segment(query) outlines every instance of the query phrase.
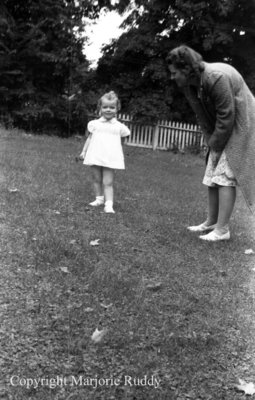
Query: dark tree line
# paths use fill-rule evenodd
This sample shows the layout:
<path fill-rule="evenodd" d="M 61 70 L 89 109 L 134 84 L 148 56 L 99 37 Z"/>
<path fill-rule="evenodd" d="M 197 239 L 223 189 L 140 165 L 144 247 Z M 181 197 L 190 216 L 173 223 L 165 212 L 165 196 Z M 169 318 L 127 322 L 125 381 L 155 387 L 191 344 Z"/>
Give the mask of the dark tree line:
<path fill-rule="evenodd" d="M 0 107 L 11 113 L 15 125 L 35 131 L 58 132 L 65 135 L 78 129 L 82 129 L 87 116 L 86 96 L 82 94 L 81 89 L 82 83 L 87 80 L 88 70 L 88 63 L 83 53 L 84 41 L 84 17 L 96 18 L 101 8 L 110 2 L 106 1 L 96 2 L 85 0 L 2 0 L 0 7 Z M 67 99 L 75 93 L 75 97 L 71 102 Z"/>
<path fill-rule="evenodd" d="M 255 0 L 212 0 L 208 1 L 188 0 L 122 0 L 112 2 L 105 0 L 2 0 L 0 6 L 0 109 L 4 109 L 11 114 L 14 124 L 29 130 L 67 135 L 77 131 L 82 132 L 87 121 L 88 115 L 95 110 L 98 97 L 107 89 L 116 90 L 122 100 L 123 110 L 146 122 L 161 118 L 180 119 L 193 122 L 194 118 L 184 99 L 169 80 L 169 76 L 165 62 L 166 55 L 170 49 L 184 42 L 200 52 L 207 61 L 223 61 L 231 63 L 242 73 L 251 89 L 255 92 Z M 83 50 L 86 40 L 84 36 L 84 17 L 96 19 L 103 6 L 121 13 L 131 10 L 123 23 L 125 30 L 121 37 L 105 47 L 97 69 L 91 71 Z M 130 10 L 130 3 L 134 5 Z"/>
<path fill-rule="evenodd" d="M 176 89 L 169 81 L 169 75 L 166 68 L 165 61 L 166 55 L 170 49 L 181 44 L 187 44 L 201 53 L 206 61 L 221 61 L 230 63 L 242 73 L 251 89 L 255 92 L 255 0 L 211 0 L 207 1 L 189 0 L 135 0 L 136 6 L 123 23 L 127 30 L 122 36 L 104 49 L 104 54 L 99 63 L 97 71 L 97 79 L 100 85 L 114 88 L 120 95 L 123 100 L 124 110 L 129 112 L 141 119 L 171 118 L 192 121 L 193 117 L 183 98 Z M 117 7 L 121 13 L 129 7 L 129 2 L 125 0 L 120 0 Z"/>

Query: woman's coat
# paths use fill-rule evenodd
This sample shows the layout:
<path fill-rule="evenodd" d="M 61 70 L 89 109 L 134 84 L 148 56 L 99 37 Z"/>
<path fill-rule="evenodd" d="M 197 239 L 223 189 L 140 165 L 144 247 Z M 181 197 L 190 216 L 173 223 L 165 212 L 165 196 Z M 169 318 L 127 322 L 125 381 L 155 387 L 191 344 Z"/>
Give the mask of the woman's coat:
<path fill-rule="evenodd" d="M 201 75 L 200 87 L 198 91 L 190 86 L 184 90 L 185 95 L 191 106 L 197 115 L 202 131 L 204 134 L 209 148 L 219 152 L 225 149 L 227 159 L 233 171 L 251 212 L 255 212 L 255 99 L 241 75 L 230 65 L 222 63 L 204 63 L 205 68 Z"/>

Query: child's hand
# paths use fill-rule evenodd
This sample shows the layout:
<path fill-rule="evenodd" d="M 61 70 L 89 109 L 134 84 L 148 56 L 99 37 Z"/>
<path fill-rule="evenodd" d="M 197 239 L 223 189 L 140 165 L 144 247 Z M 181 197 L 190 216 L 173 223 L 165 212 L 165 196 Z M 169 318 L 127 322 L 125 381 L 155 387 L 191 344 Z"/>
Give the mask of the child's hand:
<path fill-rule="evenodd" d="M 81 154 L 80 156 L 76 156 L 75 159 L 76 162 L 83 161 L 84 159 L 84 158 Z"/>

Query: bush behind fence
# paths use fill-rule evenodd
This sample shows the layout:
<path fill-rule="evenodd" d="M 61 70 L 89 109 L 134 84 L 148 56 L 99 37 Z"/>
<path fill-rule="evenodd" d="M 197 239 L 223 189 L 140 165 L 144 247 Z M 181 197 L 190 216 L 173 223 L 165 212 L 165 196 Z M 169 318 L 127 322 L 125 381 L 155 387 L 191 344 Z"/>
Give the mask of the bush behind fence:
<path fill-rule="evenodd" d="M 143 124 L 133 120 L 132 116 L 125 114 L 118 114 L 118 119 L 129 127 L 131 134 L 126 140 L 126 145 L 147 148 L 165 150 L 178 150 L 193 149 L 196 151 L 202 151 L 206 146 L 204 141 L 204 137 L 197 125 L 164 120 L 158 120 L 155 125 Z M 12 128 L 12 119 L 9 113 L 4 110 L 0 110 L 0 123 L 8 128 Z M 92 117 L 96 118 L 98 117 L 94 116 Z"/>
<path fill-rule="evenodd" d="M 188 148 L 192 149 L 203 150 L 205 146 L 204 137 L 198 125 L 162 120 L 158 120 L 155 125 L 151 125 L 141 124 L 135 121 L 133 121 L 131 116 L 126 114 L 119 114 L 118 119 L 127 125 L 131 131 L 131 135 L 126 139 L 126 145 L 148 148 L 164 150 L 184 150 Z"/>

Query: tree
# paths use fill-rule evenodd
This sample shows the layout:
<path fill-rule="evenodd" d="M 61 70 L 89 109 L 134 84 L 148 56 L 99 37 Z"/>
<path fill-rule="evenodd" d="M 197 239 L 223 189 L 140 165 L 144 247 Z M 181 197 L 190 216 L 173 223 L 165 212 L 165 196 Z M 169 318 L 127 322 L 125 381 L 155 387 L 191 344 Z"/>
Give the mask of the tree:
<path fill-rule="evenodd" d="M 99 63 L 97 71 L 99 83 L 116 89 L 123 100 L 124 110 L 146 119 L 169 118 L 182 119 L 194 122 L 193 117 L 187 104 L 176 89 L 169 81 L 169 76 L 165 63 L 166 55 L 170 49 L 180 44 L 184 43 L 192 47 L 202 54 L 207 61 L 225 61 L 234 65 L 244 76 L 251 88 L 255 90 L 254 70 L 255 64 L 254 46 L 255 38 L 254 22 L 255 18 L 255 0 L 216 0 L 210 1 L 186 0 L 133 0 L 134 7 L 125 21 L 124 26 L 127 30 L 120 38 L 104 48 L 104 53 Z M 120 0 L 116 7 L 123 13 L 129 6 L 127 0 Z"/>
<path fill-rule="evenodd" d="M 88 63 L 83 53 L 83 48 L 85 39 L 83 35 L 84 27 L 84 17 L 96 18 L 102 6 L 110 6 L 109 0 L 94 1 L 84 0 L 2 0 L 0 8 L 0 75 L 1 80 L 0 89 L 0 106 L 8 109 L 14 117 L 14 123 L 27 129 L 52 131 L 57 130 L 65 134 L 70 133 L 71 128 L 79 128 L 75 124 L 78 114 L 81 125 L 86 117 L 86 106 L 85 97 L 80 94 L 80 83 L 87 78 Z M 70 102 L 73 92 L 79 94 Z"/>

